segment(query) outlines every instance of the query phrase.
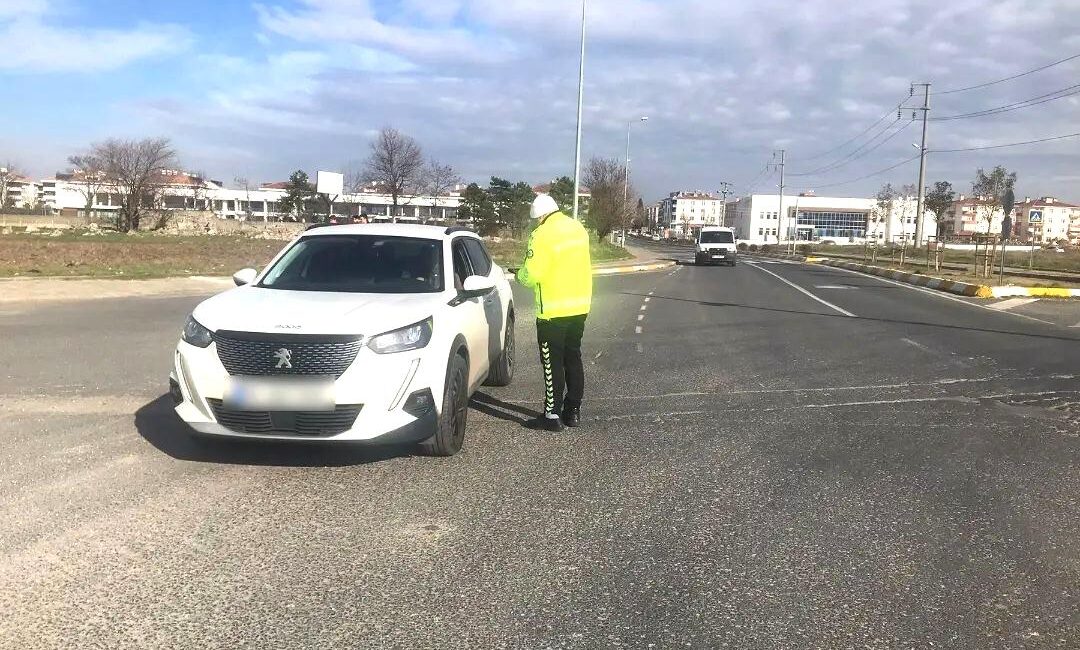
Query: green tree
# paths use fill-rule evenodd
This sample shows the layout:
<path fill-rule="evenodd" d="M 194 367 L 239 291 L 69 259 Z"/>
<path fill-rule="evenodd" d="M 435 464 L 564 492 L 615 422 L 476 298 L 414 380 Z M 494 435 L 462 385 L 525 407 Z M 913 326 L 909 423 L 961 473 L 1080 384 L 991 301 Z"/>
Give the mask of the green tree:
<path fill-rule="evenodd" d="M 985 220 L 987 227 L 987 233 L 992 233 L 994 217 L 998 209 L 1003 209 L 1008 194 L 1013 192 L 1017 178 L 1017 174 L 1009 171 L 1002 166 L 998 165 L 987 174 L 981 167 L 977 170 L 975 182 L 973 184 L 973 194 L 984 200 L 979 205 L 979 214 Z"/>
<path fill-rule="evenodd" d="M 955 200 L 955 192 L 951 184 L 946 181 L 936 181 L 931 191 L 927 193 L 924 199 L 924 206 L 934 214 L 936 226 L 936 236 L 940 239 L 942 232 L 942 227 L 944 223 L 948 212 Z"/>
<path fill-rule="evenodd" d="M 459 209 L 459 218 L 471 221 L 478 233 L 485 235 L 492 234 L 498 230 L 498 221 L 495 207 L 487 191 L 475 183 L 470 183 L 463 192 Z"/>
<path fill-rule="evenodd" d="M 561 176 L 552 182 L 549 189 L 549 195 L 553 198 L 564 213 L 569 214 L 572 212 L 573 204 L 573 179 L 567 176 Z"/>
<path fill-rule="evenodd" d="M 312 216 L 307 202 L 315 196 L 315 189 L 310 182 L 309 177 L 303 170 L 297 170 L 291 174 L 285 189 L 286 193 L 279 203 L 282 212 L 288 215 L 295 215 L 298 221 L 308 221 Z"/>

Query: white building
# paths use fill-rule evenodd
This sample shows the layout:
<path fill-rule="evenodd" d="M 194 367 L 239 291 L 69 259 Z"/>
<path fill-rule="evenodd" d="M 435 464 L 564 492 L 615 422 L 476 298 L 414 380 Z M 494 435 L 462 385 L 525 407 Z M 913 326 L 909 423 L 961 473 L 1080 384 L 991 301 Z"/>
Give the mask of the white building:
<path fill-rule="evenodd" d="M 1013 231 L 1014 235 L 1025 241 L 1033 241 L 1039 244 L 1047 244 L 1059 241 L 1074 241 L 1080 238 L 1080 207 L 1051 197 L 1032 199 L 1027 197 L 1015 206 Z"/>
<path fill-rule="evenodd" d="M 695 191 L 691 192 L 680 191 L 671 193 L 656 206 L 656 222 L 659 229 L 669 229 L 678 236 L 687 236 L 696 232 L 706 225 L 723 225 L 723 204 L 722 200 L 707 192 Z"/>
<path fill-rule="evenodd" d="M 211 211 L 218 217 L 263 220 L 279 220 L 287 217 L 281 210 L 280 202 L 286 195 L 286 182 L 267 183 L 249 188 L 226 188 L 221 182 L 178 171 L 171 171 L 163 191 L 160 208 L 171 210 Z M 365 187 L 361 192 L 344 194 L 334 200 L 332 214 L 349 217 L 363 216 L 373 220 L 389 220 L 395 217 L 402 221 L 455 220 L 461 200 L 458 190 L 440 197 L 408 195 L 399 196 L 396 211 L 392 195 L 375 187 Z M 123 199 L 116 187 L 106 184 L 95 186 L 83 182 L 77 174 L 59 174 L 54 178 L 41 181 L 41 201 L 52 211 L 71 215 L 86 214 L 87 194 L 92 194 L 91 211 L 98 214 L 118 211 Z M 319 214 L 327 214 L 327 206 L 321 198 L 307 201 L 310 211 Z"/>
<path fill-rule="evenodd" d="M 757 243 L 775 243 L 794 239 L 805 241 L 831 241 L 838 244 L 863 242 L 869 239 L 884 242 L 914 241 L 916 225 L 916 201 L 912 199 L 899 199 L 886 206 L 879 206 L 875 199 L 850 197 L 826 197 L 805 193 L 796 196 L 784 195 L 782 209 L 779 195 L 752 195 L 735 199 L 727 203 L 725 224 L 735 230 L 737 239 Z M 924 210 L 924 234 L 934 234 L 934 223 L 932 213 Z"/>
<path fill-rule="evenodd" d="M 38 205 L 40 193 L 40 185 L 30 179 L 20 175 L 10 174 L 0 168 L 0 173 L 6 174 L 0 186 L 0 207 L 12 206 L 19 208 L 32 208 Z"/>

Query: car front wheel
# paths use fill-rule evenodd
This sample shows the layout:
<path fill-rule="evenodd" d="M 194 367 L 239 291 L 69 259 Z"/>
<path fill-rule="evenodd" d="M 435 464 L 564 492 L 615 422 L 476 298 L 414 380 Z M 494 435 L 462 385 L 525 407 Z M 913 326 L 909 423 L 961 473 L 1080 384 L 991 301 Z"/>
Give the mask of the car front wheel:
<path fill-rule="evenodd" d="M 514 333 L 515 322 L 513 312 L 509 312 L 507 317 L 502 350 L 490 368 L 487 384 L 491 386 L 507 386 L 512 383 L 514 375 L 514 364 L 515 344 Z"/>
<path fill-rule="evenodd" d="M 426 455 L 437 456 L 452 456 L 462 449 L 464 439 L 469 401 L 467 381 L 468 364 L 461 354 L 453 354 L 448 367 L 442 407 L 437 420 L 435 434 L 419 444 L 420 451 Z"/>

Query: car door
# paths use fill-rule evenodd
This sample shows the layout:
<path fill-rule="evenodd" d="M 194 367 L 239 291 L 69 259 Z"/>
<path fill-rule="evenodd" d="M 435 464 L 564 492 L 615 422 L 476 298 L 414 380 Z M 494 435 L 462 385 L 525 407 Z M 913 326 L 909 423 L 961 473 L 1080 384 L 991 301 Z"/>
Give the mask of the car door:
<path fill-rule="evenodd" d="M 460 331 L 465 338 L 468 346 L 470 363 L 469 376 L 470 387 L 476 387 L 487 374 L 490 362 L 488 325 L 485 310 L 485 297 L 460 298 L 456 300 L 453 309 Z M 475 273 L 462 237 L 458 237 L 451 244 L 455 290 L 462 292 L 464 280 Z"/>
<path fill-rule="evenodd" d="M 503 334 L 505 327 L 505 317 L 507 310 L 504 302 L 506 298 L 503 292 L 498 289 L 505 284 L 505 278 L 494 276 L 500 272 L 494 264 L 480 240 L 472 237 L 464 237 L 464 243 L 474 274 L 493 279 L 497 288 L 484 298 L 483 302 L 487 326 L 488 346 L 488 355 L 490 360 L 496 360 L 502 351 Z"/>

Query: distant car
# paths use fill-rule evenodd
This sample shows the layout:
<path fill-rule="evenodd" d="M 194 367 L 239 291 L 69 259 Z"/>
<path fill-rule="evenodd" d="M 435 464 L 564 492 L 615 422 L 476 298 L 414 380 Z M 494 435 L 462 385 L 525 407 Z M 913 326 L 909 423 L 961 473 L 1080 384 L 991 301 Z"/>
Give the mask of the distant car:
<path fill-rule="evenodd" d="M 514 375 L 514 309 L 512 292 L 504 271 L 492 261 L 479 236 L 463 229 L 401 224 L 313 226 L 284 248 L 261 273 L 246 268 L 233 276 L 238 287 L 200 303 L 188 318 L 175 352 L 169 388 L 179 416 L 195 431 L 203 435 L 266 439 L 404 443 L 419 442 L 423 451 L 433 455 L 451 456 L 462 448 L 470 395 L 483 383 L 508 386 Z"/>
<path fill-rule="evenodd" d="M 654 241 L 660 241 L 661 239 L 660 235 L 658 234 L 653 234 L 651 239 Z"/>
<path fill-rule="evenodd" d="M 696 246 L 695 261 L 696 265 L 711 264 L 727 264 L 731 266 L 736 266 L 737 248 L 734 231 L 729 227 L 707 226 L 702 228 L 699 234 Z"/>

